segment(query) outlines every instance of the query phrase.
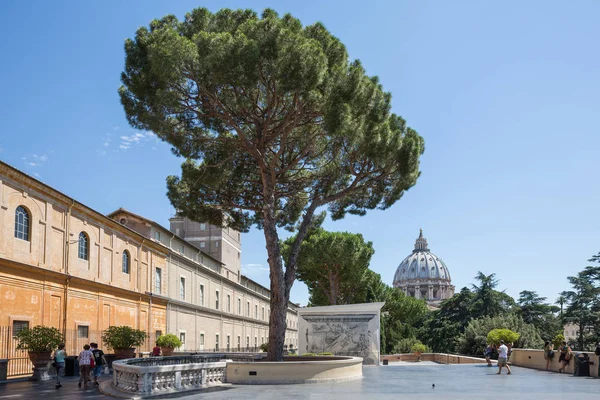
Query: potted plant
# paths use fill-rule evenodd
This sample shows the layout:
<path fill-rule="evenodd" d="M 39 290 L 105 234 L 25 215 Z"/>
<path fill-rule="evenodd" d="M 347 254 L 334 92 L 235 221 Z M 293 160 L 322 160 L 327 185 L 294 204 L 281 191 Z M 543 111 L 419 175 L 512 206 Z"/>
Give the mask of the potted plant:
<path fill-rule="evenodd" d="M 102 340 L 109 349 L 113 349 L 117 360 L 135 357 L 135 347 L 141 346 L 144 342 L 147 336 L 145 331 L 132 328 L 128 326 L 111 326 L 106 330 L 102 332 Z"/>
<path fill-rule="evenodd" d="M 417 357 L 417 362 L 421 362 L 420 357 L 422 353 L 428 351 L 427 346 L 426 346 L 420 342 L 416 342 L 412 347 L 411 350 Z"/>
<path fill-rule="evenodd" d="M 64 339 L 62 334 L 57 328 L 42 326 L 38 325 L 30 329 L 26 328 L 19 331 L 15 336 L 18 341 L 17 350 L 23 350 L 28 351 L 29 358 L 34 366 L 33 370 L 33 374 L 30 380 L 48 380 L 50 378 L 47 372 L 48 366 L 52 359 L 51 357 L 52 353 Z"/>
<path fill-rule="evenodd" d="M 168 334 L 164 335 L 160 335 L 156 342 L 157 346 L 161 347 L 161 349 L 163 356 L 171 356 L 175 348 L 181 347 L 182 343 L 180 339 L 176 335 L 172 334 Z"/>

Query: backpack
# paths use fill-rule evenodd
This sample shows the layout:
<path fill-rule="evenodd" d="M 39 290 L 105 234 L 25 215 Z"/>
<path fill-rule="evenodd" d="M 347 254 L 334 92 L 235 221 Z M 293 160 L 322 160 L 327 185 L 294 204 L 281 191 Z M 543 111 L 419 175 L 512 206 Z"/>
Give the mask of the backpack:
<path fill-rule="evenodd" d="M 595 355 L 596 355 L 600 356 L 600 345 L 598 345 L 595 350 Z"/>

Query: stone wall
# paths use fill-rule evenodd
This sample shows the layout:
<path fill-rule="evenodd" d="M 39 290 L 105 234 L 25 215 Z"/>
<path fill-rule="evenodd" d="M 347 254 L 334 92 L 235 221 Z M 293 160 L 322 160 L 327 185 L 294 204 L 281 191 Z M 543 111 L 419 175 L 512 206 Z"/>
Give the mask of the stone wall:
<path fill-rule="evenodd" d="M 329 352 L 338 355 L 349 355 L 363 358 L 364 364 L 379 364 L 380 334 L 380 310 L 384 303 L 360 304 L 303 308 L 299 309 L 298 324 L 298 354 Z"/>
<path fill-rule="evenodd" d="M 289 384 L 310 383 L 343 382 L 362 378 L 362 359 L 355 357 L 286 357 L 284 362 L 248 362 L 228 361 L 226 369 L 226 382 L 234 384 Z"/>
<path fill-rule="evenodd" d="M 420 357 L 420 361 L 431 361 L 443 364 L 485 364 L 486 360 L 482 358 L 463 356 L 454 354 L 436 353 L 423 353 Z M 387 360 L 390 362 L 400 361 L 409 362 L 416 362 L 418 357 L 414 354 L 410 353 L 401 354 L 385 355 L 381 356 L 381 360 Z"/>
<path fill-rule="evenodd" d="M 513 349 L 510 359 L 512 365 L 529 368 L 542 370 L 546 370 L 546 361 L 543 356 L 543 350 L 527 349 Z M 590 365 L 590 375 L 594 377 L 598 377 L 599 356 L 597 356 L 592 352 L 584 352 L 588 354 L 590 361 L 594 365 Z M 562 364 L 558 362 L 559 356 L 559 352 L 555 351 L 554 359 L 550 361 L 549 370 L 557 373 Z M 575 360 L 571 360 L 565 369 L 566 373 L 573 374 L 575 362 Z M 573 352 L 573 356 L 575 357 L 581 352 Z"/>

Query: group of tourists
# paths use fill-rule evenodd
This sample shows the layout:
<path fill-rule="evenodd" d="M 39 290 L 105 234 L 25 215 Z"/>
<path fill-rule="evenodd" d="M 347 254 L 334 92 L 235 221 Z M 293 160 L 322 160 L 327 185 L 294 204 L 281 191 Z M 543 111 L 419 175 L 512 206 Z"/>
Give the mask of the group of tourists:
<path fill-rule="evenodd" d="M 562 342 L 558 350 L 560 352 L 559 359 L 560 367 L 558 370 L 559 374 L 564 372 L 572 357 L 572 349 L 568 345 L 566 341 L 562 341 Z M 549 370 L 550 364 L 553 359 L 555 355 L 554 344 L 550 340 L 546 340 L 544 346 L 544 358 L 546 361 L 546 370 Z"/>
<path fill-rule="evenodd" d="M 497 374 L 501 374 L 502 368 L 506 367 L 508 371 L 507 374 L 511 374 L 512 372 L 508 363 L 512 347 L 512 343 L 505 345 L 504 341 L 501 341 L 499 348 L 495 345 L 489 344 L 485 350 L 484 353 L 485 358 L 489 367 L 493 366 L 491 359 L 494 352 L 498 352 L 498 360 L 497 364 L 499 369 Z M 558 371 L 560 373 L 564 372 L 572 357 L 572 349 L 568 346 L 566 341 L 563 341 L 558 350 L 560 354 L 559 357 L 560 367 Z M 551 362 L 555 355 L 554 346 L 550 340 L 546 340 L 544 346 L 544 358 L 546 361 L 546 370 L 548 370 Z"/>
<path fill-rule="evenodd" d="M 93 385 L 99 385 L 98 378 L 103 374 L 103 369 L 108 367 L 108 364 L 104 356 L 104 352 L 98 348 L 98 344 L 93 342 L 92 343 L 83 345 L 83 351 L 80 352 L 77 358 L 79 365 L 80 379 L 77 387 L 81 387 L 83 382 L 84 388 L 87 388 L 92 376 L 93 376 Z M 61 373 L 63 373 L 65 368 L 65 361 L 67 354 L 65 350 L 65 344 L 61 343 L 58 348 L 54 353 L 53 364 L 57 373 L 55 389 L 59 389 L 62 386 L 60 381 Z"/>
<path fill-rule="evenodd" d="M 492 367 L 493 365 L 491 359 L 494 352 L 498 352 L 498 359 L 497 364 L 499 369 L 497 373 L 499 376 L 504 367 L 508 370 L 507 374 L 512 374 L 508 361 L 512 348 L 513 344 L 509 342 L 507 346 L 502 339 L 500 342 L 500 346 L 489 344 L 488 345 L 484 352 L 484 354 L 488 367 Z"/>
<path fill-rule="evenodd" d="M 559 374 L 565 372 L 565 369 L 569 364 L 573 356 L 571 347 L 567 343 L 567 342 L 563 340 L 558 350 L 560 352 L 559 359 L 560 367 L 558 370 Z M 555 355 L 554 344 L 550 341 L 546 339 L 544 346 L 544 358 L 546 361 L 546 370 L 549 370 L 550 364 L 553 359 Z M 600 356 L 600 342 L 597 342 L 594 352 L 595 355 Z M 600 377 L 600 364 L 598 367 L 598 374 Z"/>

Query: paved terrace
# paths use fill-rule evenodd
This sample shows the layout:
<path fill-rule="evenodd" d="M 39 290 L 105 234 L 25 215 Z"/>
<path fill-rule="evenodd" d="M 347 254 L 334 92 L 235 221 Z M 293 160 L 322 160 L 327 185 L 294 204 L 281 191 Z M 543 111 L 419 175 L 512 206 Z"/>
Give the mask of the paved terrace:
<path fill-rule="evenodd" d="M 198 393 L 175 398 L 190 399 L 270 399 L 321 399 L 325 400 L 340 399 L 346 400 L 355 399 L 499 399 L 499 397 L 512 400 L 527 399 L 586 399 L 597 398 L 600 391 L 600 379 L 577 377 L 571 375 L 514 367 L 512 375 L 496 375 L 497 367 L 490 368 L 485 365 L 440 365 L 428 362 L 416 363 L 392 363 L 388 366 L 365 366 L 363 380 L 338 384 L 315 384 L 268 386 L 234 386 L 228 389 L 206 393 Z M 40 398 L 55 399 L 109 399 L 98 392 L 96 388 L 85 390 L 77 388 L 77 378 L 64 378 L 63 387 L 58 391 L 54 389 L 53 382 L 34 383 L 28 382 L 11 383 L 0 385 L 0 400 L 24 400 Z M 430 387 L 433 383 L 437 386 L 434 390 Z"/>

